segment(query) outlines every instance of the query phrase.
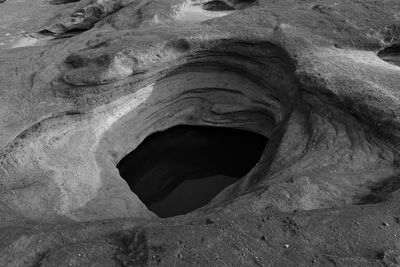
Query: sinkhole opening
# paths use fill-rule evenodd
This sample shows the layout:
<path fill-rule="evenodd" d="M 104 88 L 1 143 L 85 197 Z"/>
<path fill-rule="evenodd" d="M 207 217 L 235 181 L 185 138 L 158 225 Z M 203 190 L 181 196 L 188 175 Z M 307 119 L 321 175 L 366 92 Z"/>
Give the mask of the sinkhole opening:
<path fill-rule="evenodd" d="M 60 5 L 72 3 L 81 1 L 79 0 L 50 0 L 49 4 L 52 5 Z"/>
<path fill-rule="evenodd" d="M 235 10 L 235 8 L 231 6 L 224 2 L 220 1 L 211 1 L 203 4 L 202 8 L 207 11 L 231 11 Z"/>
<path fill-rule="evenodd" d="M 244 9 L 249 7 L 254 4 L 257 0 L 213 0 L 208 2 L 207 2 L 202 5 L 202 8 L 207 11 L 215 11 L 219 12 L 224 11 L 231 11 Z"/>
<path fill-rule="evenodd" d="M 256 164 L 259 160 L 267 143 L 268 139 L 262 135 L 247 131 L 228 128 L 181 125 L 150 135 L 134 150 L 126 156 L 117 164 L 121 177 L 125 179 L 131 189 L 149 209 L 162 218 L 170 217 L 187 213 L 203 206 L 209 202 L 222 190 L 247 174 Z"/>
<path fill-rule="evenodd" d="M 380 51 L 379 52 L 377 55 L 383 60 L 391 64 L 396 66 L 400 66 L 400 42 L 399 42 L 386 47 Z"/>

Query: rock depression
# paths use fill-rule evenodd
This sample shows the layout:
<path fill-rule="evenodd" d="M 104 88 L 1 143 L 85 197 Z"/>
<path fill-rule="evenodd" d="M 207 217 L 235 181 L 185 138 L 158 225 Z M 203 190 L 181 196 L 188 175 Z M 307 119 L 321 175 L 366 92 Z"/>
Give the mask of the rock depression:
<path fill-rule="evenodd" d="M 9 266 L 396 266 L 400 255 L 399 164 L 399 4 L 394 0 L 353 2 L 333 0 L 319 1 L 266 1 L 225 0 L 221 1 L 101 0 L 82 1 L 9 0 L 0 4 L 0 213 L 0 265 Z"/>
<path fill-rule="evenodd" d="M 259 160 L 267 142 L 267 138 L 253 133 L 233 129 L 210 127 L 177 126 L 162 132 L 158 132 L 149 137 L 137 148 L 123 159 L 117 166 L 121 175 L 127 182 L 134 193 L 152 210 L 163 217 L 185 213 L 206 204 L 214 197 L 217 189 L 222 189 L 224 184 L 229 185 L 249 172 Z"/>

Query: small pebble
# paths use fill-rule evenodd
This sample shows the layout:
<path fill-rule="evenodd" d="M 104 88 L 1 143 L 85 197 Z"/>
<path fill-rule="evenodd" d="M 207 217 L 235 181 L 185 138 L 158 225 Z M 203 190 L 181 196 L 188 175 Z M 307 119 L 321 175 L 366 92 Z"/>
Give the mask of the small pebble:
<path fill-rule="evenodd" d="M 389 224 L 385 222 L 383 222 L 382 225 L 385 226 L 389 226 Z"/>
<path fill-rule="evenodd" d="M 285 244 L 284 246 L 285 248 L 289 248 L 290 247 L 289 244 Z"/>

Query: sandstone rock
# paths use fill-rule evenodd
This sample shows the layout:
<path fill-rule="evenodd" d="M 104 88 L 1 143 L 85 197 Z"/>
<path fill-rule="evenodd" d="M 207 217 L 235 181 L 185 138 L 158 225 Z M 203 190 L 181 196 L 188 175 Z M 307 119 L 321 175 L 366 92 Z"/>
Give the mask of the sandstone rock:
<path fill-rule="evenodd" d="M 0 13 L 0 266 L 254 266 L 389 266 L 398 262 L 400 146 L 399 73 L 400 7 L 396 0 L 377 1 L 313 0 L 269 0 L 173 1 L 151 0 L 92 0 L 70 1 L 23 0 L 3 2 Z M 219 127 L 241 129 L 262 135 L 269 140 L 259 161 L 244 177 L 221 192 L 206 206 L 181 216 L 160 220 L 130 189 L 117 168 L 118 163 L 152 134 L 180 125 Z"/>

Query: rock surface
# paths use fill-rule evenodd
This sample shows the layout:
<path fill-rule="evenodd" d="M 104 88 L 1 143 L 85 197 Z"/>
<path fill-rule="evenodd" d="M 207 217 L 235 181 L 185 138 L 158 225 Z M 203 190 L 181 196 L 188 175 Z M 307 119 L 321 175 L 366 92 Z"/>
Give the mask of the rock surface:
<path fill-rule="evenodd" d="M 397 0 L 365 1 L 328 0 L 224 0 L 218 1 L 190 0 L 83 0 L 79 1 L 9 0 L 0 3 L 0 266 L 7 266 L 394 266 L 400 265 L 400 181 L 400 83 L 400 5 Z M 245 177 L 223 191 L 206 206 L 186 215 L 161 220 L 151 213 L 119 175 L 116 164 L 151 134 L 181 124 L 238 128 L 264 135 L 269 141 L 261 159 Z"/>

